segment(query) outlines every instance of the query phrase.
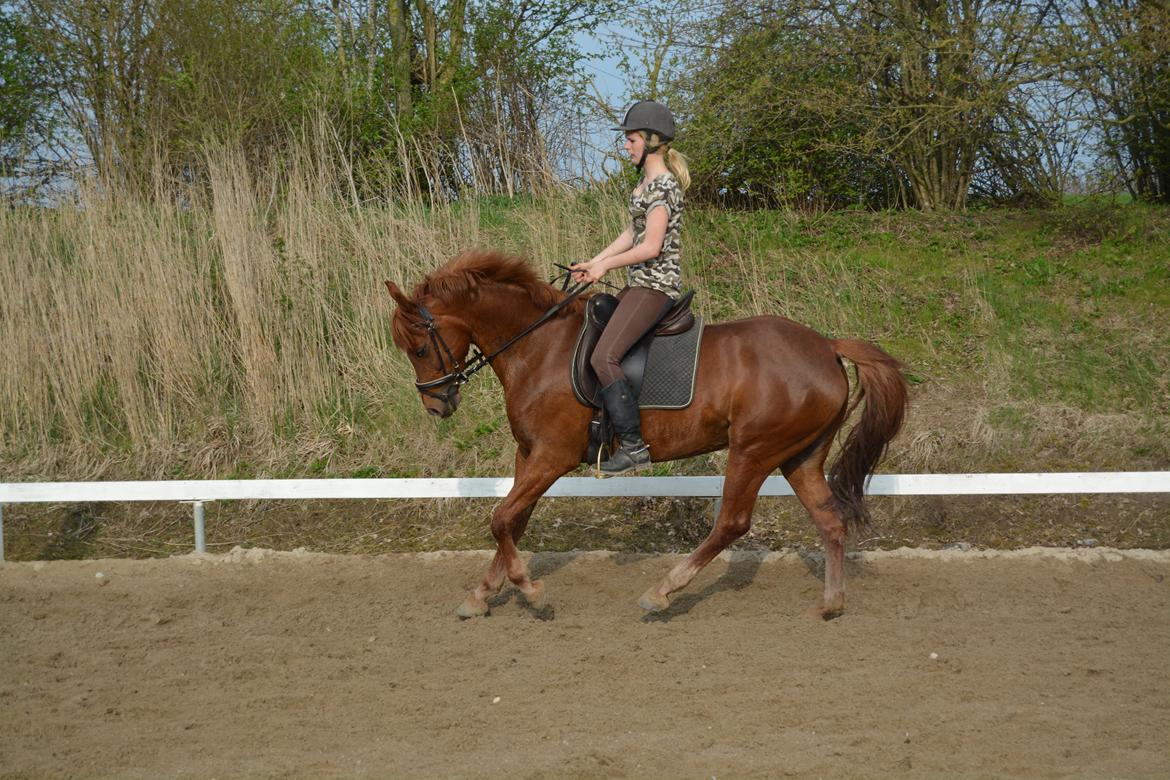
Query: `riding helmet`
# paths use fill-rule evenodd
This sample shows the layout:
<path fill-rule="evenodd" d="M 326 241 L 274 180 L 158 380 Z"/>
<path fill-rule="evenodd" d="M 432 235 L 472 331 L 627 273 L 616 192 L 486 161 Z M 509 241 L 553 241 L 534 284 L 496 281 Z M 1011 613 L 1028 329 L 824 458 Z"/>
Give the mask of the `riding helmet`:
<path fill-rule="evenodd" d="M 676 126 L 674 118 L 669 109 L 664 105 L 656 101 L 644 100 L 636 103 L 628 110 L 621 125 L 612 129 L 624 132 L 643 130 L 657 134 L 665 144 L 672 140 L 676 133 Z"/>

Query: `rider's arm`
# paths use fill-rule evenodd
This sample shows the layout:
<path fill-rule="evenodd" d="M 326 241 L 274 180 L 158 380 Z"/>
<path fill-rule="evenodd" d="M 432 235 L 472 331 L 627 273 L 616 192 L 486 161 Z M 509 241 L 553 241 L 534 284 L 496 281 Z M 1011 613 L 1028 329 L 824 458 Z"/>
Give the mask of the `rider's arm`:
<path fill-rule="evenodd" d="M 646 217 L 646 229 L 643 241 L 635 246 L 631 246 L 615 254 L 603 257 L 594 266 L 600 273 L 652 259 L 658 256 L 661 252 L 669 220 L 669 208 L 651 208 Z"/>
<path fill-rule="evenodd" d="M 629 226 L 609 245 L 587 263 L 592 264 L 611 256 L 624 252 L 633 246 L 634 238 L 632 227 Z"/>

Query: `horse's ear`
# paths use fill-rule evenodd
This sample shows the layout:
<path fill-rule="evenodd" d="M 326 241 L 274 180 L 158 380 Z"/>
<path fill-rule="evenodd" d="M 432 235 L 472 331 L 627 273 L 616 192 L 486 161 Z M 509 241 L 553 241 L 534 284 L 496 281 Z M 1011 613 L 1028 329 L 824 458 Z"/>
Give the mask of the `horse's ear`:
<path fill-rule="evenodd" d="M 385 280 L 385 284 L 390 294 L 400 307 L 406 309 L 415 309 L 416 305 L 393 281 Z"/>

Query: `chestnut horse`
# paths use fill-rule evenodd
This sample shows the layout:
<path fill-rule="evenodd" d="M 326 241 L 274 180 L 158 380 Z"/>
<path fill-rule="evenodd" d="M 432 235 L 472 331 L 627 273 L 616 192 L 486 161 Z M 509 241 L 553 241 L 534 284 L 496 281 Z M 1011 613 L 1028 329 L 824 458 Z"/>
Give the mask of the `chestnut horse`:
<path fill-rule="evenodd" d="M 758 491 L 770 473 L 779 468 L 818 528 L 825 548 L 825 587 L 821 614 L 828 619 L 841 613 L 844 606 L 844 545 L 848 526 L 868 523 L 863 486 L 904 421 L 909 397 L 899 362 L 872 344 L 857 340 L 831 340 L 789 319 L 767 316 L 710 325 L 703 330 L 693 402 L 683 410 L 643 410 L 642 430 L 654 461 L 674 460 L 728 448 L 728 460 L 720 511 L 709 537 L 638 602 L 645 610 L 665 610 L 671 594 L 685 587 L 708 562 L 749 529 Z M 491 531 L 498 548 L 484 578 L 457 611 L 462 618 L 487 614 L 487 599 L 500 591 L 507 576 L 536 609 L 545 605 L 543 581 L 532 580 L 516 549 L 537 501 L 558 478 L 578 467 L 587 449 L 591 410 L 576 400 L 570 384 L 570 356 L 583 321 L 584 303 L 540 280 L 523 259 L 479 250 L 460 255 L 426 277 L 409 297 L 391 281 L 385 283 L 398 305 L 392 322 L 393 339 L 413 364 L 423 405 L 433 416 L 449 417 L 459 405 L 459 387 L 485 360 L 466 362 L 472 344 L 490 358 L 490 365 L 503 387 L 509 424 L 517 444 L 514 485 L 492 515 Z M 848 379 L 842 357 L 855 364 L 860 388 L 854 407 L 864 399 L 864 408 L 826 479 L 824 465 L 836 434 L 850 413 Z M 512 340 L 559 303 L 562 308 L 520 339 Z"/>

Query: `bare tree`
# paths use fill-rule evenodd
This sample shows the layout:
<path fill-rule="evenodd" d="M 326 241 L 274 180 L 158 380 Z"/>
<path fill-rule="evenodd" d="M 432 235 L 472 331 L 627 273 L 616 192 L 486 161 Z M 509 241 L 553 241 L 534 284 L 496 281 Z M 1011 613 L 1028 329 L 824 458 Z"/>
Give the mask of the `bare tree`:
<path fill-rule="evenodd" d="M 864 129 L 861 139 L 868 152 L 882 150 L 909 184 L 915 205 L 923 209 L 964 209 L 981 149 L 989 144 L 997 118 L 1012 113 L 1013 98 L 1021 88 L 1047 77 L 1040 57 L 1043 32 L 1052 12 L 1052 3 L 1023 0 L 871 0 L 859 3 L 813 3 L 804 14 L 820 29 L 817 36 L 842 57 L 850 59 L 859 78 L 851 89 L 837 90 L 838 99 L 824 102 L 838 111 L 852 112 Z M 814 109 L 827 94 L 809 95 L 804 105 Z"/>
<path fill-rule="evenodd" d="M 1052 0 L 775 0 L 759 3 L 732 0 L 709 39 L 716 52 L 713 68 L 722 68 L 723 52 L 737 51 L 725 61 L 740 72 L 717 82 L 728 94 L 726 104 L 750 115 L 749 126 L 786 128 L 783 153 L 786 160 L 826 153 L 857 162 L 853 169 L 872 179 L 861 191 L 884 188 L 873 176 L 872 161 L 885 161 L 895 185 L 906 188 L 902 200 L 925 210 L 964 208 L 982 157 L 989 148 L 1005 149 L 1001 136 L 1026 130 L 1020 120 L 1026 101 L 1021 95 L 1030 85 L 1048 80 L 1051 70 L 1044 57 L 1045 27 L 1053 18 Z M 706 92 L 712 69 L 699 67 L 694 91 Z M 751 96 L 750 102 L 739 101 L 738 91 Z M 754 66 L 752 46 L 761 48 Z"/>
<path fill-rule="evenodd" d="M 111 172 L 124 159 L 135 157 L 141 152 L 148 135 L 146 84 L 157 67 L 157 52 L 152 35 L 155 19 L 151 0 L 112 0 L 108 2 L 57 0 L 24 0 L 20 7 L 38 34 L 43 55 L 52 69 L 53 82 L 59 93 L 60 107 L 69 124 L 80 132 L 91 158 L 102 171 Z"/>
<path fill-rule="evenodd" d="M 1136 198 L 1170 203 L 1170 6 L 1163 0 L 1080 0 L 1064 14 L 1058 58 L 1064 66 L 1067 84 L 1089 96 L 1100 125 L 1102 147 L 1129 192 Z"/>

